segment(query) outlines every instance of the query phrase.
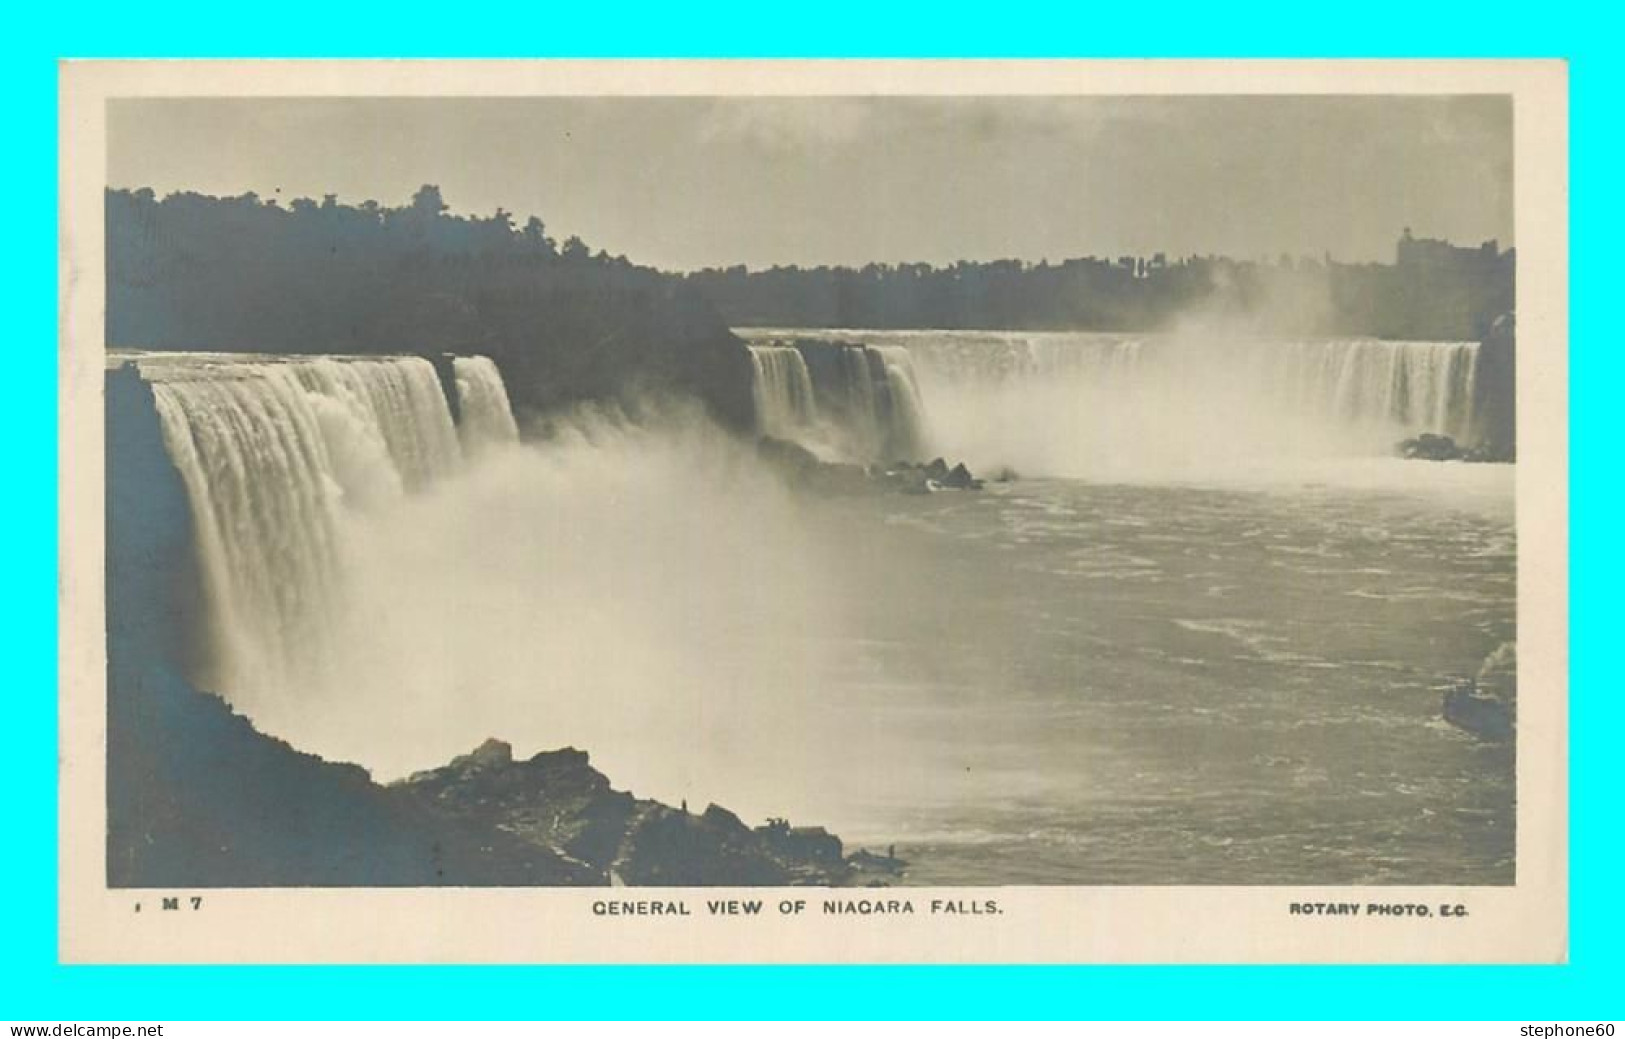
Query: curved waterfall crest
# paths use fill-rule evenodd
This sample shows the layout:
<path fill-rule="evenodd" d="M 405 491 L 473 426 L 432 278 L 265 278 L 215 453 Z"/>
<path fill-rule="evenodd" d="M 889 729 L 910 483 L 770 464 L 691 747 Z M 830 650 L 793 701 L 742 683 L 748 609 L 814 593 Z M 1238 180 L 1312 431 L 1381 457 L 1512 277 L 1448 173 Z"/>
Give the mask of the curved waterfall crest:
<path fill-rule="evenodd" d="M 782 367 L 795 350 L 806 365 L 821 424 L 838 426 L 851 453 L 870 460 L 949 454 L 1064 476 L 1093 471 L 1108 457 L 1132 469 L 1135 453 L 1157 453 L 1159 463 L 1208 465 L 1226 453 L 1265 459 L 1278 455 L 1388 457 L 1400 439 L 1423 432 L 1441 433 L 1470 446 L 1492 436 L 1482 409 L 1479 343 L 1381 340 L 1367 337 L 1288 338 L 1109 333 L 891 330 L 744 330 L 760 372 L 768 357 Z M 777 381 L 758 378 L 762 431 L 786 436 L 805 426 L 782 421 L 790 406 Z"/>
<path fill-rule="evenodd" d="M 1079 379 L 1132 396 L 1194 397 L 1206 390 L 1250 395 L 1252 403 L 1287 413 L 1368 426 L 1391 426 L 1401 431 L 1435 431 L 1466 439 L 1475 439 L 1474 390 L 1479 344 L 1472 342 L 1419 342 L 1354 338 L 1228 338 L 1209 341 L 1181 336 L 1129 336 L 1095 333 L 932 333 L 865 333 L 866 341 L 898 347 L 940 380 L 997 382 L 1025 379 Z"/>

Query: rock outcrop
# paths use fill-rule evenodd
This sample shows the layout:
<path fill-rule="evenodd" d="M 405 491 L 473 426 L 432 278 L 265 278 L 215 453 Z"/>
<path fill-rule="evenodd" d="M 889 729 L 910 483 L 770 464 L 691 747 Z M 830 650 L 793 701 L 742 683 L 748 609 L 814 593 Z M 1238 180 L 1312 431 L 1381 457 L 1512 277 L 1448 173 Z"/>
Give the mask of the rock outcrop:
<path fill-rule="evenodd" d="M 878 479 L 892 489 L 914 494 L 933 493 L 943 490 L 981 490 L 985 484 L 983 480 L 975 477 L 962 461 L 950 467 L 944 458 L 938 457 L 928 463 L 918 464 L 902 461 L 896 462 L 877 474 Z"/>
<path fill-rule="evenodd" d="M 1508 742 L 1513 739 L 1514 729 L 1512 713 L 1509 705 L 1498 699 L 1480 694 L 1470 682 L 1455 687 L 1445 694 L 1442 706 L 1442 715 L 1447 722 L 1488 742 Z"/>
<path fill-rule="evenodd" d="M 951 466 L 940 456 L 927 463 L 917 463 L 901 460 L 885 465 L 860 465 L 853 463 L 823 461 L 805 447 L 792 441 L 764 435 L 757 442 L 759 455 L 795 486 L 821 493 L 854 494 L 878 492 L 926 494 L 944 490 L 981 490 L 986 482 L 975 477 L 963 462 Z"/>
<path fill-rule="evenodd" d="M 1517 665 L 1516 642 L 1506 641 L 1486 658 L 1475 676 L 1458 682 L 1444 694 L 1440 713 L 1446 721 L 1486 742 L 1507 743 L 1516 739 Z"/>
<path fill-rule="evenodd" d="M 1400 456 L 1407 459 L 1434 461 L 1494 462 L 1511 460 L 1496 455 L 1493 449 L 1485 445 L 1464 447 L 1448 435 L 1425 432 L 1415 437 L 1404 440 L 1396 447 Z"/>
<path fill-rule="evenodd" d="M 600 882 L 597 874 L 554 850 L 494 829 L 480 821 L 434 812 L 402 792 L 379 786 L 357 765 L 329 762 L 261 733 L 218 698 L 193 690 L 177 677 L 157 670 L 115 677 L 109 691 L 115 728 L 109 750 L 108 882 L 111 887 L 365 887 L 586 885 Z"/>
<path fill-rule="evenodd" d="M 847 857 L 840 839 L 818 827 L 793 827 L 780 818 L 753 829 L 727 809 L 713 804 L 697 814 L 612 789 L 608 778 L 591 766 L 587 753 L 569 747 L 516 761 L 508 744 L 492 740 L 438 769 L 417 773 L 393 787 L 434 813 L 482 825 L 555 854 L 588 872 L 593 883 L 673 886 L 806 885 L 829 886 L 882 883 L 900 874 L 903 862 L 865 852 Z"/>
<path fill-rule="evenodd" d="M 1398 446 L 1399 452 L 1403 458 L 1436 461 L 1462 460 L 1465 451 L 1448 435 L 1423 432 L 1417 436 L 1404 440 Z"/>

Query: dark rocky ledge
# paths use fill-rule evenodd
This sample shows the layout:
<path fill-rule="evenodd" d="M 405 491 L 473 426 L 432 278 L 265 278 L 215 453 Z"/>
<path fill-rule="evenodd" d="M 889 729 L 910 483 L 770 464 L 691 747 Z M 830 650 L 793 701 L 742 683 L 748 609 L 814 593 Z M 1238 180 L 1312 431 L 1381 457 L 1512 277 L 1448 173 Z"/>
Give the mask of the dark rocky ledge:
<path fill-rule="evenodd" d="M 1487 443 L 1464 447 L 1448 435 L 1423 432 L 1399 443 L 1396 448 L 1398 454 L 1405 459 L 1435 461 L 1493 462 L 1510 462 L 1512 457 L 1499 453 Z"/>
<path fill-rule="evenodd" d="M 509 744 L 493 739 L 444 766 L 415 774 L 393 786 L 435 814 L 487 827 L 548 852 L 578 867 L 590 883 L 675 886 L 765 885 L 849 886 L 883 884 L 900 875 L 904 863 L 892 857 L 861 851 L 848 857 L 839 838 L 818 827 L 795 827 L 778 818 L 751 829 L 735 814 L 714 804 L 698 814 L 612 789 L 609 779 L 590 765 L 587 753 L 569 747 L 516 761 Z"/>
<path fill-rule="evenodd" d="M 796 441 L 761 435 L 757 441 L 758 455 L 793 485 L 822 493 L 853 494 L 880 492 L 927 494 L 950 490 L 973 491 L 983 489 L 985 481 L 973 475 L 963 462 L 951 466 L 941 456 L 923 464 L 904 460 L 866 465 L 848 462 L 826 462 Z M 1015 478 L 1013 471 L 1005 470 L 997 478 L 1003 483 Z"/>
<path fill-rule="evenodd" d="M 1445 721 L 1485 742 L 1510 744 L 1516 741 L 1517 679 L 1516 643 L 1505 642 L 1488 656 L 1476 676 L 1460 678 L 1444 691 L 1440 713 Z"/>
<path fill-rule="evenodd" d="M 1485 742 L 1503 743 L 1510 742 L 1515 738 L 1515 726 L 1511 705 L 1501 699 L 1481 694 L 1471 680 L 1457 684 L 1443 695 L 1441 714 L 1447 722 Z"/>
<path fill-rule="evenodd" d="M 839 838 L 819 828 L 792 827 L 780 820 L 752 829 L 727 810 L 713 805 L 697 815 L 615 790 L 581 750 L 563 749 L 516 762 L 508 745 L 492 740 L 447 765 L 383 786 L 356 765 L 326 761 L 259 732 L 224 702 L 161 670 L 110 674 L 108 881 L 111 887 L 195 888 L 244 887 L 554 886 L 651 885 L 884 885 L 901 876 L 904 863 L 887 855 L 847 854 Z"/>

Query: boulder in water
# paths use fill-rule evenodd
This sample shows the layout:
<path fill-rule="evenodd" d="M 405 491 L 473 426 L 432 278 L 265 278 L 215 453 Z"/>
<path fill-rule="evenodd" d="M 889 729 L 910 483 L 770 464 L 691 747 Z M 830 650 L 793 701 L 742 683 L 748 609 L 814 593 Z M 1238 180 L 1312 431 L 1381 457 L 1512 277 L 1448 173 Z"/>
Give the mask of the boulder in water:
<path fill-rule="evenodd" d="M 961 462 L 946 474 L 940 481 L 944 487 L 959 489 L 976 489 L 980 487 L 981 481 L 976 480 L 965 465 Z"/>
<path fill-rule="evenodd" d="M 1440 461 L 1460 460 L 1464 458 L 1464 452 L 1451 436 L 1425 432 L 1400 442 L 1399 451 L 1402 457 L 1409 459 Z"/>
<path fill-rule="evenodd" d="M 1509 742 L 1514 736 L 1514 723 L 1510 704 L 1498 698 L 1481 694 L 1473 681 L 1466 681 L 1448 691 L 1443 698 L 1442 713 L 1447 722 L 1487 742 Z"/>
<path fill-rule="evenodd" d="M 909 494 L 930 494 L 944 489 L 981 490 L 985 482 L 975 477 L 963 462 L 951 466 L 941 456 L 923 464 L 900 460 L 887 465 L 862 466 L 853 463 L 824 461 L 803 445 L 790 440 L 763 435 L 756 442 L 758 455 L 797 486 L 827 494 L 858 494 L 884 490 Z"/>
<path fill-rule="evenodd" d="M 1507 462 L 1513 460 L 1491 442 L 1486 441 L 1470 446 L 1460 444 L 1447 434 L 1422 433 L 1415 437 L 1404 440 L 1396 448 L 1402 457 L 1409 459 L 1437 461 L 1460 461 L 1480 463 Z"/>

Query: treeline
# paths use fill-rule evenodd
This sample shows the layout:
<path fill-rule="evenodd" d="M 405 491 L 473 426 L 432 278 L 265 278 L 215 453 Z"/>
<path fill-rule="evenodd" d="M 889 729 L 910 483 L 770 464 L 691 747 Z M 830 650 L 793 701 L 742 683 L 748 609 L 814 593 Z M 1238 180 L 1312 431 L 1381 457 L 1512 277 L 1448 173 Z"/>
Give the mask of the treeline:
<path fill-rule="evenodd" d="M 298 199 L 287 205 L 252 194 L 223 198 L 185 192 L 159 198 L 150 190 L 111 190 L 106 194 L 109 346 L 278 353 L 482 353 L 498 361 L 517 407 L 546 409 L 583 400 L 635 400 L 651 389 L 675 388 L 698 394 L 729 424 L 746 425 L 751 419 L 748 355 L 707 299 L 681 279 L 590 248 L 576 236 L 558 243 L 538 217 L 519 223 L 504 210 L 482 217 L 452 215 L 437 188 L 426 185 L 403 207 Z"/>
<path fill-rule="evenodd" d="M 1497 316 L 1513 309 L 1514 253 L 1497 251 L 1492 242 L 1473 250 L 1442 246 L 1414 259 L 1402 247 L 1402 263 L 1350 265 L 1324 260 L 1283 258 L 1273 263 L 1238 261 L 1219 257 L 1074 259 L 1054 264 L 1004 260 L 937 267 L 924 264 L 872 264 L 862 268 L 778 266 L 753 272 L 742 266 L 699 271 L 688 276 L 735 326 L 880 328 L 986 328 L 1153 331 L 1193 318 L 1233 320 L 1263 331 L 1298 334 L 1358 334 L 1390 338 L 1481 339 Z"/>

